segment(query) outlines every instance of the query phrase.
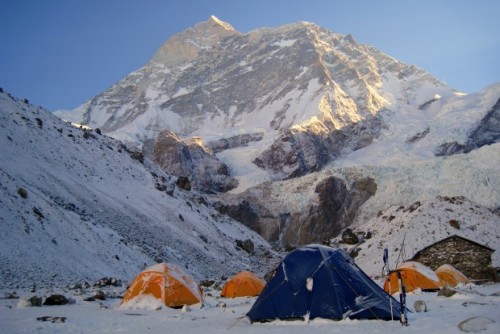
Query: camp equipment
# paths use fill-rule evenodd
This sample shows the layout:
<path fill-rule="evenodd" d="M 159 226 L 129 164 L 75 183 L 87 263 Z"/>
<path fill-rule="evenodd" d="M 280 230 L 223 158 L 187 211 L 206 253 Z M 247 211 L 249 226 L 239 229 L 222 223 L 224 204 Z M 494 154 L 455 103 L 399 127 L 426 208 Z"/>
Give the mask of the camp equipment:
<path fill-rule="evenodd" d="M 316 317 L 334 319 L 391 319 L 390 302 L 393 298 L 385 292 L 361 270 L 343 250 L 320 245 L 310 245 L 296 249 L 285 256 L 274 272 L 273 276 L 257 299 L 247 315 L 252 322 L 259 321 L 270 321 L 276 319 L 312 319 Z M 400 313 L 399 304 L 394 299 L 393 304 L 395 317 L 399 317 Z"/>
<path fill-rule="evenodd" d="M 134 304 L 139 304 L 148 298 L 154 298 L 160 300 L 165 306 L 175 308 L 204 302 L 201 289 L 198 286 L 181 268 L 173 264 L 168 263 L 159 263 L 148 268 L 143 271 L 134 279 L 124 295 L 121 305 L 131 306 Z"/>
<path fill-rule="evenodd" d="M 248 271 L 242 271 L 234 276 L 226 282 L 223 288 L 221 293 L 221 297 L 231 298 L 240 297 L 247 297 L 258 296 L 262 291 L 265 285 L 265 281 L 259 278 L 254 274 Z"/>
<path fill-rule="evenodd" d="M 419 289 L 423 291 L 435 291 L 440 290 L 441 287 L 439 283 L 439 279 L 433 270 L 422 264 L 417 262 L 410 261 L 403 263 L 389 273 L 384 284 L 384 290 L 393 294 L 394 293 L 400 291 L 399 276 L 399 272 L 407 293 Z"/>

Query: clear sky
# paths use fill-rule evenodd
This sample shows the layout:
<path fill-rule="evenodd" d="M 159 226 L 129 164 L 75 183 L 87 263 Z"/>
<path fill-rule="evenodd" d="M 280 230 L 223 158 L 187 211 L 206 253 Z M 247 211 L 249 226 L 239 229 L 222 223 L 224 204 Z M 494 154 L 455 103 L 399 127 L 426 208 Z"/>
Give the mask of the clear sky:
<path fill-rule="evenodd" d="M 274 27 L 299 21 L 310 21 L 337 33 L 350 34 L 360 43 L 371 45 L 399 60 L 423 68 L 452 87 L 467 93 L 476 92 L 500 80 L 500 0 L 0 0 L 0 87 L 17 97 L 29 99 L 32 103 L 53 110 L 74 108 L 101 92 L 123 77 L 147 63 L 158 48 L 171 36 L 214 15 L 243 33 L 262 27 Z"/>

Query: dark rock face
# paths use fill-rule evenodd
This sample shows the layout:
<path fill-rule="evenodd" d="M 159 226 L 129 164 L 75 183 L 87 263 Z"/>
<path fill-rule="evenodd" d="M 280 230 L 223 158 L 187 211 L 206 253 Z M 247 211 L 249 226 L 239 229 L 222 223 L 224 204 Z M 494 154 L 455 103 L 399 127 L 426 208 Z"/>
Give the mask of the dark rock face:
<path fill-rule="evenodd" d="M 225 138 L 207 143 L 207 147 L 215 153 L 218 153 L 228 149 L 230 149 L 238 147 L 247 146 L 249 142 L 262 140 L 264 133 L 260 132 L 256 133 L 246 134 L 235 136 L 229 138 Z"/>
<path fill-rule="evenodd" d="M 224 208 L 225 212 L 232 218 L 240 222 L 249 227 L 253 230 L 260 234 L 261 233 L 261 229 L 259 216 L 255 209 L 251 205 L 248 201 L 243 201 L 237 205 L 229 205 Z"/>
<path fill-rule="evenodd" d="M 205 192 L 225 192 L 232 189 L 237 186 L 237 181 L 229 175 L 229 170 L 227 166 L 221 162 L 206 148 L 194 141 L 190 145 L 184 142 L 171 131 L 162 131 L 155 142 L 151 152 L 153 158 L 165 172 L 189 179 L 190 183 L 189 189 L 192 187 Z M 180 187 L 187 190 L 185 187 Z"/>
<path fill-rule="evenodd" d="M 455 142 L 446 143 L 442 144 L 435 149 L 434 154 L 437 156 L 446 156 L 463 153 L 467 153 L 482 146 L 489 145 L 500 142 L 500 98 L 489 112 L 485 115 L 478 125 L 471 133 L 466 143 L 462 144 Z"/>
<path fill-rule="evenodd" d="M 320 170 L 329 160 L 329 154 L 324 140 L 320 137 L 308 132 L 300 132 L 294 133 L 289 131 L 274 142 L 269 149 L 265 151 L 253 161 L 256 165 L 262 168 L 271 170 L 282 173 L 284 178 L 290 178 L 302 176 L 310 172 Z"/>
<path fill-rule="evenodd" d="M 153 158 L 159 165 L 163 169 L 168 173 L 180 176 L 186 176 L 190 174 L 191 165 L 189 167 L 190 157 L 187 146 L 173 133 L 169 131 L 162 131 L 156 140 L 153 150 Z"/>
<path fill-rule="evenodd" d="M 313 129 L 307 129 L 304 131 L 297 131 L 289 130 L 272 144 L 270 148 L 266 150 L 255 159 L 254 163 L 261 168 L 271 170 L 282 175 L 283 179 L 298 177 L 313 172 L 321 170 L 325 165 L 340 155 L 343 150 L 347 149 L 355 151 L 372 143 L 373 139 L 379 135 L 383 125 L 380 119 L 376 117 L 372 117 L 362 122 L 347 126 L 341 130 L 328 131 L 319 133 Z"/>
<path fill-rule="evenodd" d="M 418 106 L 419 110 L 424 110 L 428 108 L 431 104 L 439 100 L 438 98 L 434 98 Z"/>
<path fill-rule="evenodd" d="M 456 154 L 467 153 L 471 151 L 470 147 L 469 146 L 465 144 L 461 144 L 454 141 L 455 142 L 444 143 L 440 145 L 436 148 L 434 152 L 435 156 L 447 156 Z"/>
<path fill-rule="evenodd" d="M 339 234 L 343 229 L 351 224 L 358 209 L 366 200 L 375 194 L 377 187 L 373 179 L 368 178 L 357 180 L 349 190 L 342 179 L 334 177 L 329 177 L 317 184 L 315 191 L 317 198 L 316 204 L 312 204 L 303 212 L 291 212 L 289 207 L 282 207 L 278 210 L 269 206 L 265 196 L 266 190 L 261 190 L 262 195 L 258 197 L 249 197 L 237 200 L 235 204 L 224 204 L 218 203 L 214 205 L 221 213 L 226 214 L 242 223 L 258 233 L 267 240 L 279 247 L 290 249 L 309 243 L 320 243 Z"/>
<path fill-rule="evenodd" d="M 481 121 L 478 127 L 471 133 L 470 138 L 471 145 L 477 148 L 499 142 L 500 140 L 500 97 L 497 102 Z"/>
<path fill-rule="evenodd" d="M 308 212 L 294 215 L 283 236 L 283 243 L 286 248 L 293 248 L 302 245 L 315 242 L 322 242 L 339 234 L 342 229 L 351 224 L 358 208 L 370 197 L 376 192 L 376 185 L 373 179 L 363 179 L 355 182 L 350 190 L 348 190 L 344 181 L 335 177 L 329 177 L 317 185 L 315 191 L 318 195 L 319 203 L 317 206 L 311 206 Z"/>

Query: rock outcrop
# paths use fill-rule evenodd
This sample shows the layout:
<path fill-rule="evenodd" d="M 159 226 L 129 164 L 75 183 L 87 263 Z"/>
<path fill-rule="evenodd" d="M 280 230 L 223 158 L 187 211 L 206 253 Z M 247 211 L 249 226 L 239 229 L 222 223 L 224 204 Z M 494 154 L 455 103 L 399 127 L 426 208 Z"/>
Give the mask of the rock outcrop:
<path fill-rule="evenodd" d="M 486 145 L 489 145 L 500 142 L 500 98 L 496 103 L 481 120 L 478 125 L 471 133 L 468 138 L 466 143 L 451 142 L 442 144 L 436 148 L 435 153 L 436 156 L 447 156 L 455 154 L 466 153 Z"/>
<path fill-rule="evenodd" d="M 171 131 L 165 130 L 158 137 L 154 143 L 152 153 L 152 157 L 165 172 L 181 177 L 187 178 L 191 186 L 203 192 L 225 192 L 237 186 L 237 181 L 229 175 L 229 170 L 227 166 L 221 162 L 206 148 L 202 145 L 201 141 L 194 139 L 189 143 L 184 142 Z"/>
<path fill-rule="evenodd" d="M 306 210 L 294 211 L 292 207 L 282 206 L 273 206 L 267 194 L 267 190 L 260 188 L 257 192 L 262 196 L 253 196 L 251 192 L 234 196 L 227 196 L 225 201 L 231 204 L 218 202 L 216 206 L 220 212 L 229 216 L 249 227 L 280 248 L 291 249 L 310 243 L 321 243 L 339 234 L 343 229 L 351 224 L 358 209 L 365 201 L 375 194 L 377 187 L 373 179 L 367 178 L 355 181 L 349 190 L 344 180 L 333 176 L 320 181 L 315 188 L 315 194 Z"/>

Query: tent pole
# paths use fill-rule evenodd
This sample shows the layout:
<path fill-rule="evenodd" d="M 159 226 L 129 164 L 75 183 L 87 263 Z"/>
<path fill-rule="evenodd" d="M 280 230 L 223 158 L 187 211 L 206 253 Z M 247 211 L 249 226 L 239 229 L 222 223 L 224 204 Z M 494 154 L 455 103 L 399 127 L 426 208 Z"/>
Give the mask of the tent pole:
<path fill-rule="evenodd" d="M 383 254 L 384 268 L 383 270 L 387 280 L 389 281 L 389 293 L 390 297 L 389 299 L 390 303 L 391 317 L 391 321 L 394 321 L 393 315 L 392 298 L 392 291 L 390 281 L 390 272 L 388 258 L 388 250 L 386 247 Z"/>

